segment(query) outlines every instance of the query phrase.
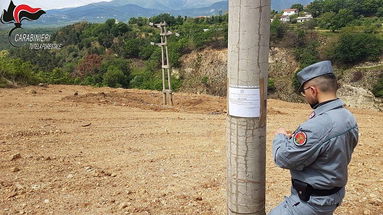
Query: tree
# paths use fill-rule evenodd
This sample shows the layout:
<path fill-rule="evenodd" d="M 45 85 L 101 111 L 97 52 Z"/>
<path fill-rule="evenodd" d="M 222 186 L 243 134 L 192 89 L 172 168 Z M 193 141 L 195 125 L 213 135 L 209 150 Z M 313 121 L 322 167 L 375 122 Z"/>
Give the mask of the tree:
<path fill-rule="evenodd" d="M 130 18 L 130 19 L 128 23 L 131 25 L 136 24 L 134 25 L 140 26 L 138 27 L 144 26 L 149 24 L 149 19 L 145 17 L 141 17 L 135 18 L 137 17 L 134 17 Z"/>
<path fill-rule="evenodd" d="M 89 75 L 95 74 L 99 72 L 100 70 L 100 68 L 103 57 L 96 54 L 91 54 L 86 56 L 79 62 L 79 63 L 74 73 L 73 72 L 74 76 L 79 77 L 83 77 Z"/>
<path fill-rule="evenodd" d="M 140 39 L 130 39 L 125 42 L 124 49 L 124 56 L 128 58 L 138 58 L 139 56 L 140 51 L 141 41 Z"/>
<path fill-rule="evenodd" d="M 182 52 L 183 46 L 184 44 L 177 42 L 170 42 L 169 45 L 169 60 L 172 67 L 179 67 L 181 66 L 181 62 L 179 60 L 182 56 Z"/>
<path fill-rule="evenodd" d="M 144 60 L 145 60 L 149 59 L 152 54 L 153 54 L 154 50 L 158 48 L 159 47 L 153 46 L 147 43 L 142 46 L 141 46 L 139 54 L 139 57 L 143 59 Z"/>
<path fill-rule="evenodd" d="M 377 10 L 376 16 L 377 15 L 379 17 L 383 17 L 383 7 L 379 7 Z"/>
<path fill-rule="evenodd" d="M 53 33 L 52 39 L 58 43 L 62 43 L 63 45 L 64 46 L 74 44 L 78 44 L 80 41 L 80 37 L 81 33 L 84 29 L 88 28 L 90 24 L 85 22 L 80 22 L 82 23 L 77 23 L 72 25 L 66 26 L 62 28 L 54 34 Z"/>
<path fill-rule="evenodd" d="M 308 8 L 308 12 L 310 12 L 314 18 L 318 17 L 322 14 L 324 13 L 324 9 L 323 4 L 324 6 L 324 1 L 322 0 L 315 0 L 310 4 L 309 4 L 307 8 Z"/>
<path fill-rule="evenodd" d="M 365 16 L 375 16 L 378 11 L 379 7 L 381 7 L 383 6 L 383 2 L 380 0 L 364 0 L 360 2 L 357 2 L 360 4 L 355 4 L 354 10 L 357 14 Z M 357 0 L 353 0 L 355 1 Z"/>
<path fill-rule="evenodd" d="M 287 28 L 286 24 L 282 23 L 279 19 L 275 19 L 271 24 L 270 27 L 270 31 L 271 41 L 274 42 L 275 42 L 283 38 L 287 30 Z"/>
<path fill-rule="evenodd" d="M 110 30 L 112 26 L 116 24 L 116 20 L 114 19 L 108 19 L 107 21 L 106 19 L 105 25 L 109 27 Z"/>
<path fill-rule="evenodd" d="M 111 66 L 115 67 L 119 70 L 122 71 L 125 76 L 129 79 L 130 77 L 130 62 L 127 60 L 122 58 L 118 58 L 109 56 L 109 57 L 104 58 L 101 64 L 100 71 L 100 73 L 106 73 Z M 128 87 L 126 86 L 124 85 L 124 87 Z"/>
<path fill-rule="evenodd" d="M 340 9 L 334 18 L 333 25 L 330 29 L 334 31 L 346 26 L 349 23 L 353 20 L 355 19 L 355 17 L 353 13 L 350 9 Z"/>
<path fill-rule="evenodd" d="M 334 31 L 338 30 L 345 26 L 353 20 L 355 19 L 355 17 L 353 13 L 350 9 L 340 9 L 338 13 L 332 12 L 327 12 L 321 15 L 318 20 L 319 24 L 320 27 Z"/>
<path fill-rule="evenodd" d="M 171 16 L 171 15 L 167 13 L 162 13 L 164 14 L 161 14 L 157 16 L 151 17 L 149 20 L 154 23 L 159 23 L 165 21 L 168 25 L 169 26 L 175 25 L 177 22 L 174 16 Z"/>
<path fill-rule="evenodd" d="M 14 85 L 19 84 L 35 84 L 39 82 L 40 81 L 39 79 L 34 72 L 34 68 L 35 68 L 31 63 L 18 59 L 14 59 L 5 55 L 0 57 L 0 82 L 3 82 L 4 79 L 12 82 Z"/>
<path fill-rule="evenodd" d="M 13 58 L 18 58 L 26 62 L 30 62 L 30 63 L 39 67 L 39 70 L 41 70 L 45 72 L 49 72 L 53 70 L 54 68 L 59 67 L 57 68 L 62 67 L 63 63 L 63 60 L 64 56 L 60 56 L 56 53 L 58 52 L 54 52 L 47 50 L 34 50 L 30 49 L 27 47 L 21 47 L 23 48 L 11 49 L 10 50 L 10 56 L 15 57 Z"/>
<path fill-rule="evenodd" d="M 128 79 L 122 71 L 116 66 L 109 66 L 107 71 L 103 76 L 103 83 L 105 86 L 114 87 L 121 87 L 129 85 L 127 84 L 129 80 Z"/>
<path fill-rule="evenodd" d="M 365 60 L 369 60 L 373 61 L 378 60 L 383 51 L 383 40 L 376 35 L 372 34 L 360 33 L 356 33 L 346 32 L 342 33 L 338 41 L 329 48 L 328 55 L 332 57 L 332 59 L 338 63 L 347 64 L 355 64 Z"/>
<path fill-rule="evenodd" d="M 117 24 L 112 26 L 110 31 L 113 36 L 116 37 L 123 35 L 129 31 L 131 30 L 129 26 L 126 24 L 122 22 L 121 22 Z"/>
<path fill-rule="evenodd" d="M 304 8 L 302 4 L 294 4 L 289 8 L 294 9 L 298 9 L 299 13 L 301 10 L 302 12 Z"/>
<path fill-rule="evenodd" d="M 315 32 L 308 33 L 303 30 L 298 30 L 296 35 L 294 47 L 296 47 L 294 51 L 294 55 L 296 60 L 299 62 L 301 67 L 303 68 L 316 62 L 319 60 L 319 52 L 317 48 L 319 47 L 319 44 L 317 36 Z"/>
<path fill-rule="evenodd" d="M 377 15 L 379 8 L 383 6 L 383 0 L 315 0 L 308 5 L 308 10 L 314 17 L 318 17 L 323 14 L 327 12 L 332 12 L 337 13 L 343 9 L 351 10 L 355 15 L 360 16 L 373 16 Z"/>
<path fill-rule="evenodd" d="M 98 42 L 103 46 L 106 48 L 111 48 L 111 47 L 113 44 L 113 38 L 114 38 L 112 34 L 108 33 L 102 33 L 100 34 L 99 34 L 98 38 Z"/>

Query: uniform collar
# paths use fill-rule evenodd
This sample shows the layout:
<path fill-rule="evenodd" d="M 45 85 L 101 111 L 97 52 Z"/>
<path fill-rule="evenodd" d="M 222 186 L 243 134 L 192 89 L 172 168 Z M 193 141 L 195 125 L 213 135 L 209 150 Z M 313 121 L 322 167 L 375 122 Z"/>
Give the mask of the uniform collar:
<path fill-rule="evenodd" d="M 333 109 L 335 109 L 343 107 L 345 105 L 343 101 L 340 99 L 338 98 L 333 100 L 324 102 L 317 105 L 318 106 L 314 109 L 315 115 L 319 115 Z"/>

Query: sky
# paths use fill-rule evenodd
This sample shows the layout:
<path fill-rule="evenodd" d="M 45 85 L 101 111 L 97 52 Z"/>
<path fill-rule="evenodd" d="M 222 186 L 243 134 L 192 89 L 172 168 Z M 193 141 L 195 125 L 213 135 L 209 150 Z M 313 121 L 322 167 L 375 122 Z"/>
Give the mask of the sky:
<path fill-rule="evenodd" d="M 40 8 L 44 10 L 55 9 L 71 7 L 76 7 L 93 3 L 104 1 L 112 1 L 110 0 L 13 0 L 13 2 L 16 6 L 22 4 L 26 4 L 32 7 L 33 8 Z M 0 2 L 0 6 L 1 12 L 9 6 L 10 0 L 1 0 Z"/>

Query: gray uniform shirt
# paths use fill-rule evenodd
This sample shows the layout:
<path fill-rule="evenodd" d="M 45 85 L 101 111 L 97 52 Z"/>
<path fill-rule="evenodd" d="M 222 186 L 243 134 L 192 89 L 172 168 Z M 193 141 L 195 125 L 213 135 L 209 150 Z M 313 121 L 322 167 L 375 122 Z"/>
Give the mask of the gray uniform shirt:
<path fill-rule="evenodd" d="M 273 141 L 273 150 L 274 160 L 277 165 L 283 168 L 290 169 L 292 178 L 300 180 L 310 184 L 316 189 L 331 189 L 335 187 L 344 187 L 347 182 L 348 169 L 347 167 L 351 159 L 351 155 L 358 141 L 358 127 L 355 118 L 348 110 L 344 108 L 344 104 L 339 98 L 317 107 L 307 121 L 300 125 L 291 138 L 281 134 L 276 135 Z M 328 205 L 339 204 L 344 196 L 344 188 L 336 194 L 329 196 L 312 196 L 308 202 L 320 205 Z"/>

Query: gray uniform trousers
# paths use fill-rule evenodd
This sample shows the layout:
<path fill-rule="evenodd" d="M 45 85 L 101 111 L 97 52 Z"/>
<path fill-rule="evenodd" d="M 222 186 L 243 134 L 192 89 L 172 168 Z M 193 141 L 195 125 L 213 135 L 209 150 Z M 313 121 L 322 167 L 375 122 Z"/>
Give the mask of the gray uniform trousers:
<path fill-rule="evenodd" d="M 349 111 L 344 108 L 344 104 L 339 98 L 319 105 L 314 111 L 308 120 L 300 125 L 291 138 L 281 134 L 277 134 L 273 141 L 273 154 L 275 163 L 282 168 L 289 169 L 291 174 L 292 179 L 298 180 L 310 184 L 314 189 L 321 190 L 329 190 L 338 187 L 343 188 L 336 193 L 326 196 L 311 196 L 307 202 L 301 201 L 297 195 L 297 191 L 293 188 L 290 196 L 286 198 L 283 202 L 271 211 L 268 215 L 331 215 L 336 208 L 341 202 L 344 197 L 348 173 L 347 168 L 350 161 L 352 153 L 358 141 L 358 127 L 355 119 Z"/>
<path fill-rule="evenodd" d="M 308 202 L 301 201 L 298 196 L 295 190 L 292 190 L 292 194 L 288 197 L 285 197 L 284 201 L 279 204 L 278 206 L 271 210 L 269 214 L 267 215 L 333 215 L 333 213 L 337 207 L 339 205 L 324 205 L 322 206 L 310 203 L 310 201 Z M 335 198 L 342 199 L 344 195 L 344 187 L 339 193 L 335 194 Z"/>

